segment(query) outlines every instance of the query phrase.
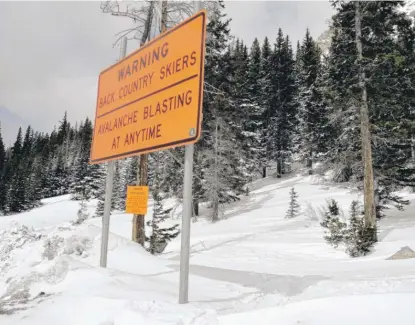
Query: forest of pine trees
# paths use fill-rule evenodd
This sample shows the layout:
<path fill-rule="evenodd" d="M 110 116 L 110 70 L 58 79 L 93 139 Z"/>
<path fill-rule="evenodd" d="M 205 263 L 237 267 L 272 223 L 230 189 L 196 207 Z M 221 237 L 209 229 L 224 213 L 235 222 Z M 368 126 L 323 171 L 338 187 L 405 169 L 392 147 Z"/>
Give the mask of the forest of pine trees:
<path fill-rule="evenodd" d="M 261 41 L 256 38 L 250 47 L 243 40 L 232 37 L 223 2 L 210 9 L 207 31 L 202 139 L 195 145 L 195 160 L 193 190 L 195 215 L 200 202 L 210 202 L 210 220 L 218 222 L 222 205 L 234 201 L 247 194 L 246 184 L 256 178 L 268 176 L 271 166 L 276 166 L 276 176 L 281 177 L 290 172 L 293 162 L 301 162 L 311 173 L 314 162 L 320 162 L 335 171 L 334 180 L 338 182 L 352 182 L 361 189 L 363 174 L 361 151 L 359 109 L 360 91 L 358 73 L 361 63 L 365 72 L 372 137 L 373 160 L 378 199 L 377 214 L 382 217 L 386 203 L 392 202 L 400 206 L 407 203 L 391 193 L 403 186 L 415 186 L 415 96 L 415 29 L 409 17 L 399 11 L 403 2 L 365 2 L 362 8 L 362 26 L 363 62 L 357 59 L 355 35 L 355 3 L 332 2 L 336 12 L 332 19 L 333 34 L 329 52 L 324 55 L 308 29 L 304 33 L 304 38 L 294 48 L 291 39 L 279 28 L 274 36 Z M 0 136 L 0 210 L 2 214 L 16 213 L 38 206 L 42 198 L 68 194 L 75 200 L 99 199 L 96 216 L 102 216 L 106 165 L 88 165 L 93 126 L 89 118 L 76 125 L 70 125 L 66 113 L 56 128 L 48 134 L 38 133 L 30 127 L 19 130 L 14 145 L 6 149 Z M 177 148 L 149 159 L 149 183 L 151 188 L 153 173 L 157 164 L 157 192 L 167 196 L 182 197 L 183 166 L 179 162 L 183 160 L 183 148 Z M 124 210 L 126 186 L 136 182 L 137 158 L 127 158 L 116 163 L 112 209 Z"/>

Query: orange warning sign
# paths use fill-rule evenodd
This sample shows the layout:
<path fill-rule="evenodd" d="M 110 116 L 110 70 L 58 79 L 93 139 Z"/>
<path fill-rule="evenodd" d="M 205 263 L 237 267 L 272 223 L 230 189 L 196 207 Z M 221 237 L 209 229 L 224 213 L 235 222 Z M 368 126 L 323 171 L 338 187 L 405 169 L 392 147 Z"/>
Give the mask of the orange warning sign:
<path fill-rule="evenodd" d="M 203 10 L 160 36 L 122 60 L 102 72 L 99 77 L 96 113 L 91 155 L 91 163 L 101 163 L 107 161 L 193 143 L 199 139 L 201 131 L 206 21 L 206 12 Z"/>
<path fill-rule="evenodd" d="M 127 188 L 126 211 L 126 213 L 136 214 L 140 215 L 144 215 L 147 213 L 148 199 L 148 186 L 128 186 Z"/>

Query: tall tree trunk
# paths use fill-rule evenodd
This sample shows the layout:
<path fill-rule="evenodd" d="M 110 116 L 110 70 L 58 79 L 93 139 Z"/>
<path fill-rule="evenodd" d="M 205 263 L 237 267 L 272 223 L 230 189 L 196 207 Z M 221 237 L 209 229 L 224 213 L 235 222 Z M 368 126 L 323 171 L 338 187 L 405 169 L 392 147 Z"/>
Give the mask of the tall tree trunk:
<path fill-rule="evenodd" d="M 359 83 L 361 90 L 360 117 L 360 123 L 362 147 L 362 157 L 364 168 L 364 211 L 365 215 L 364 219 L 365 223 L 365 228 L 375 228 L 376 224 L 376 218 L 374 196 L 374 183 L 372 157 L 371 140 L 368 106 L 367 98 L 366 79 L 365 73 L 362 64 L 363 59 L 361 21 L 361 13 L 360 2 L 356 1 L 355 18 L 356 42 L 359 66 Z"/>
<path fill-rule="evenodd" d="M 156 3 L 156 1 L 150 1 L 149 7 L 146 19 L 142 36 L 140 43 L 140 46 L 143 46 L 149 38 L 153 19 L 155 5 Z"/>
<path fill-rule="evenodd" d="M 132 240 L 138 243 L 144 247 L 145 241 L 145 215 L 134 215 L 133 218 L 132 236 Z M 140 156 L 139 168 L 137 172 L 137 185 L 144 186 L 148 186 L 148 157 L 147 153 Z M 140 46 L 143 46 L 149 38 L 153 19 L 155 5 L 156 1 L 151 1 L 149 7 L 145 23 L 143 34 L 141 39 Z"/>
<path fill-rule="evenodd" d="M 306 167 L 308 168 L 308 172 L 311 176 L 312 172 L 312 167 L 313 163 L 312 160 L 312 156 L 313 154 L 312 149 L 310 149 L 308 157 L 307 156 Z"/>
<path fill-rule="evenodd" d="M 144 247 L 145 241 L 145 215 L 133 215 L 133 227 L 132 240 L 138 243 Z M 147 186 L 148 182 L 148 155 L 140 155 L 140 163 L 137 177 L 138 181 L 138 185 L 143 186 Z"/>
<path fill-rule="evenodd" d="M 282 176 L 282 159 L 280 156 L 277 160 L 277 178 L 281 178 Z"/>
<path fill-rule="evenodd" d="M 196 217 L 199 216 L 199 200 L 194 198 L 193 199 L 193 208 L 194 214 Z"/>
<path fill-rule="evenodd" d="M 219 220 L 219 197 L 218 192 L 219 188 L 218 183 L 218 149 L 219 135 L 218 137 L 219 127 L 218 119 L 216 116 L 215 133 L 215 149 L 214 153 L 215 157 L 214 170 L 214 183 L 212 209 L 212 222 L 215 222 Z"/>

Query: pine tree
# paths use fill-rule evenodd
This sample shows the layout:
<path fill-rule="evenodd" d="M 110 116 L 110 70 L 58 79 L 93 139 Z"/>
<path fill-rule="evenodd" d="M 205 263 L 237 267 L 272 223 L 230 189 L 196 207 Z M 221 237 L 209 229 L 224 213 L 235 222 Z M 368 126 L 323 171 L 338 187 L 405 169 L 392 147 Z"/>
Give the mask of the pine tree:
<path fill-rule="evenodd" d="M 229 95 L 233 100 L 223 107 L 226 112 L 219 113 L 221 121 L 218 123 L 228 125 L 227 137 L 234 137 L 234 141 L 239 143 L 238 150 L 234 150 L 234 155 L 229 155 L 229 160 L 234 162 L 230 164 L 236 168 L 232 171 L 234 184 L 231 189 L 240 195 L 244 184 L 253 179 L 257 167 L 258 151 L 259 144 L 258 129 L 260 113 L 259 106 L 257 102 L 258 96 L 254 98 L 250 96 L 250 90 L 252 85 L 247 81 L 253 68 L 250 64 L 250 59 L 247 48 L 242 41 L 237 40 L 235 46 L 230 46 L 229 51 L 225 56 L 230 58 L 231 73 L 230 84 L 230 91 Z"/>
<path fill-rule="evenodd" d="M 351 205 L 350 212 L 350 218 L 349 225 L 347 229 L 345 239 L 346 247 L 346 252 L 352 257 L 358 257 L 370 253 L 371 249 L 376 241 L 375 237 L 376 235 L 376 227 L 374 230 L 365 228 L 361 210 L 357 201 L 353 201 Z"/>
<path fill-rule="evenodd" d="M 389 194 L 400 187 L 414 184 L 414 166 L 410 163 L 414 116 L 412 109 L 414 100 L 409 90 L 414 84 L 413 72 L 414 52 L 414 30 L 408 17 L 399 12 L 402 2 L 368 2 L 362 9 L 362 33 L 363 55 L 362 68 L 365 72 L 372 140 L 373 167 L 379 187 L 379 203 L 384 204 L 391 201 L 400 206 L 407 203 L 397 196 Z M 333 134 L 331 138 L 336 140 L 331 145 L 329 158 L 339 167 L 335 180 L 348 180 L 363 181 L 360 136 L 360 119 L 356 107 L 360 106 L 361 91 L 358 78 L 359 64 L 357 57 L 355 38 L 355 2 L 335 2 L 337 12 L 333 19 L 334 33 L 330 53 L 326 82 L 326 97 L 331 109 Z M 377 217 L 381 217 L 382 207 L 377 206 Z"/>
<path fill-rule="evenodd" d="M 204 95 L 203 108 L 204 114 L 203 125 L 204 133 L 202 139 L 196 145 L 196 154 L 200 159 L 203 170 L 203 176 L 206 181 L 202 184 L 203 190 L 199 191 L 198 196 L 203 193 L 205 199 L 211 202 L 212 211 L 211 216 L 213 221 L 217 221 L 219 217 L 219 210 L 220 204 L 239 199 L 238 194 L 242 192 L 241 184 L 244 176 L 240 168 L 244 161 L 244 157 L 241 148 L 235 146 L 241 135 L 241 112 L 238 112 L 232 99 L 232 93 L 239 93 L 233 86 L 232 79 L 235 75 L 232 49 L 229 45 L 229 20 L 222 11 L 224 7 L 223 1 L 218 1 L 211 11 L 207 30 L 205 76 L 206 91 Z M 243 58 L 246 54 L 245 48 L 239 44 L 238 52 Z"/>
<path fill-rule="evenodd" d="M 272 81 L 271 77 L 272 69 L 271 57 L 272 51 L 268 38 L 265 37 L 261 51 L 260 88 L 260 105 L 262 109 L 261 119 L 260 140 L 260 159 L 262 167 L 262 176 L 267 177 L 267 169 L 271 160 L 271 151 L 272 138 L 270 135 L 270 129 L 271 119 L 273 115 L 272 106 L 271 107 Z"/>
<path fill-rule="evenodd" d="M 280 177 L 288 171 L 288 163 L 291 161 L 297 122 L 297 106 L 295 100 L 295 94 L 296 92 L 294 71 L 295 71 L 293 55 L 291 45 L 288 36 L 284 37 L 282 30 L 279 28 L 277 40 L 274 50 L 271 56 L 272 73 L 271 77 L 272 87 L 272 91 L 270 95 L 271 120 L 268 133 L 272 140 L 271 147 L 271 159 L 277 162 L 277 176 Z"/>
<path fill-rule="evenodd" d="M 235 107 L 234 111 L 239 113 L 232 121 L 239 121 L 235 130 L 236 138 L 240 146 L 241 153 L 239 158 L 243 160 L 240 167 L 235 170 L 235 174 L 239 174 L 240 181 L 245 184 L 253 179 L 258 170 L 258 162 L 261 158 L 261 143 L 260 145 L 262 118 L 260 82 L 261 58 L 261 52 L 258 40 L 256 38 L 249 53 L 241 40 L 238 47 L 238 41 L 232 52 L 232 62 L 234 75 L 232 79 L 232 93 L 233 103 Z"/>
<path fill-rule="evenodd" d="M 328 208 L 324 215 L 324 218 L 321 223 L 321 226 L 325 228 L 328 228 L 329 224 L 330 223 L 333 216 L 339 216 L 340 214 L 340 212 L 337 201 L 336 201 L 333 199 L 327 202 Z"/>
<path fill-rule="evenodd" d="M 180 198 L 183 193 L 183 187 L 184 167 L 179 159 L 184 156 L 184 148 L 175 148 L 169 152 L 176 158 L 174 158 L 171 156 L 167 155 L 162 159 L 163 165 L 159 167 L 163 170 L 165 182 L 163 191 L 167 193 L 171 196 Z M 194 157 L 194 171 L 198 168 L 196 165 L 196 157 Z M 197 181 L 194 177 L 193 184 Z M 196 196 L 193 196 L 194 201 Z"/>
<path fill-rule="evenodd" d="M 6 190 L 6 186 L 4 174 L 5 170 L 6 160 L 6 152 L 2 137 L 1 130 L 1 123 L 0 125 L 0 213 L 5 210 Z"/>
<path fill-rule="evenodd" d="M 327 243 L 335 247 L 337 247 L 340 243 L 344 241 L 346 224 L 340 220 L 340 210 L 337 202 L 333 199 L 328 202 L 328 209 L 325 214 L 324 219 L 321 223 L 322 227 L 326 228 L 326 234 L 324 237 Z"/>
<path fill-rule="evenodd" d="M 171 209 L 165 210 L 162 203 L 163 199 L 161 191 L 162 184 L 163 182 L 161 173 L 158 167 L 160 162 L 159 153 L 152 154 L 156 164 L 156 171 L 155 169 L 151 190 L 154 202 L 154 204 L 152 220 L 148 221 L 147 224 L 152 229 L 152 233 L 148 239 L 149 245 L 148 249 L 151 254 L 157 254 L 162 252 L 169 241 L 177 237 L 180 232 L 178 229 L 179 225 L 177 224 L 171 227 L 163 228 L 162 223 L 166 221 L 169 217 Z"/>
<path fill-rule="evenodd" d="M 103 217 L 104 213 L 105 197 L 105 193 L 106 187 L 105 189 L 106 178 L 104 177 L 99 177 L 96 189 L 95 196 L 98 201 L 95 213 L 95 217 Z M 99 168 L 102 168 L 97 171 L 101 170 L 103 175 L 107 174 L 106 173 L 107 166 L 105 165 L 96 165 L 101 167 Z"/>
<path fill-rule="evenodd" d="M 345 237 L 345 232 L 346 224 L 341 221 L 340 222 L 339 216 L 331 216 L 329 221 L 328 224 L 328 232 L 326 236 L 324 236 L 324 238 L 328 243 L 336 248 L 339 244 L 343 242 Z"/>
<path fill-rule="evenodd" d="M 293 218 L 297 216 L 298 216 L 299 212 L 300 205 L 298 203 L 298 195 L 295 191 L 293 187 L 290 191 L 290 199 L 289 208 L 286 214 L 286 218 Z"/>
<path fill-rule="evenodd" d="M 123 179 L 122 162 L 118 160 L 115 163 L 115 168 L 113 184 L 112 203 L 112 209 L 118 210 L 120 211 L 124 210 L 125 206 L 125 200 L 126 194 L 124 194 L 126 187 L 124 186 L 125 182 L 124 177 Z"/>
<path fill-rule="evenodd" d="M 7 198 L 6 199 L 7 205 L 6 210 L 9 212 L 19 212 L 24 211 L 25 207 L 25 188 L 24 167 L 22 163 L 22 154 L 23 150 L 22 143 L 22 130 L 23 129 L 19 128 L 18 134 L 15 142 L 12 148 L 12 154 L 10 162 L 10 174 L 8 175 L 11 179 L 9 184 Z"/>
<path fill-rule="evenodd" d="M 0 127 L 0 175 L 3 171 L 5 166 L 6 158 L 6 152 L 2 137 L 1 128 L 1 124 Z"/>
<path fill-rule="evenodd" d="M 254 100 L 257 105 L 260 105 L 261 101 L 261 65 L 262 55 L 260 46 L 259 42 L 257 38 L 255 38 L 252 45 L 250 49 L 248 65 L 247 77 L 246 81 L 247 85 L 247 88 L 249 92 L 249 96 Z"/>
<path fill-rule="evenodd" d="M 93 196 L 93 185 L 96 181 L 93 176 L 97 175 L 91 175 L 95 169 L 97 169 L 96 165 L 90 165 L 89 162 L 90 150 L 92 139 L 92 122 L 87 118 L 84 123 L 81 123 L 79 129 L 72 142 L 71 149 L 70 151 L 76 151 L 71 154 L 74 156 L 71 168 L 71 174 L 70 178 L 71 180 L 70 191 L 74 200 L 87 200 Z"/>
<path fill-rule="evenodd" d="M 58 145 L 63 145 L 67 138 L 69 131 L 69 123 L 67 119 L 67 112 L 65 112 L 62 121 L 60 121 L 60 123 L 57 134 L 57 140 L 56 138 L 57 144 Z"/>
<path fill-rule="evenodd" d="M 316 43 L 311 36 L 309 30 L 307 29 L 305 37 L 301 46 L 298 45 L 296 64 L 296 72 L 298 91 L 297 96 L 297 100 L 299 104 L 299 112 L 300 154 L 303 159 L 306 159 L 308 168 L 312 168 L 312 161 L 327 151 L 326 144 L 329 136 L 328 123 L 328 112 L 324 100 L 322 90 L 322 76 L 321 53 Z"/>

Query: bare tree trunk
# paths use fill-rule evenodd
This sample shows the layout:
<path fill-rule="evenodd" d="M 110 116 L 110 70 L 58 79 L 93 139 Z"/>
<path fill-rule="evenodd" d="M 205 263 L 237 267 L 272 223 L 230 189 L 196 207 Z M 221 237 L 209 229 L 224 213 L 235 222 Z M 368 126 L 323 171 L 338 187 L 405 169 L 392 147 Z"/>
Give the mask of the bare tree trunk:
<path fill-rule="evenodd" d="M 282 159 L 280 156 L 277 160 L 277 178 L 281 178 L 282 176 Z"/>
<path fill-rule="evenodd" d="M 132 236 L 132 240 L 138 243 L 144 247 L 145 241 L 145 215 L 134 215 L 133 217 Z M 137 185 L 144 186 L 148 185 L 148 154 L 139 155 L 140 159 L 139 166 L 137 173 Z M 149 37 L 152 24 L 155 6 L 156 1 L 151 1 L 150 4 L 147 15 L 144 29 L 140 44 L 140 46 L 143 46 Z"/>
<path fill-rule="evenodd" d="M 145 242 L 145 215 L 133 215 L 133 227 L 132 240 L 138 243 L 143 246 Z M 146 186 L 148 183 L 148 155 L 140 155 L 140 163 L 137 175 L 138 183 L 141 186 Z"/>
<path fill-rule="evenodd" d="M 216 116 L 215 135 L 215 151 L 214 176 L 214 184 L 212 208 L 212 222 L 215 222 L 219 220 L 219 209 L 218 182 L 218 143 L 219 139 L 218 134 L 219 126 L 218 119 Z"/>
<path fill-rule="evenodd" d="M 140 43 L 140 46 L 143 46 L 148 39 L 149 37 L 153 19 L 155 5 L 156 1 L 150 1 L 150 3 L 146 19 L 142 36 Z"/>
<path fill-rule="evenodd" d="M 356 43 L 358 55 L 359 67 L 359 83 L 362 93 L 360 108 L 360 120 L 362 149 L 362 157 L 364 168 L 364 198 L 365 228 L 374 228 L 376 224 L 376 218 L 374 198 L 374 184 L 371 141 L 370 125 L 367 98 L 366 79 L 364 70 L 362 66 L 363 54 L 361 36 L 361 19 L 360 2 L 356 1 L 355 21 L 356 35 Z"/>
<path fill-rule="evenodd" d="M 193 198 L 193 206 L 194 216 L 197 216 L 195 217 L 199 216 L 199 202 L 198 200 Z"/>
<path fill-rule="evenodd" d="M 167 8 L 167 0 L 163 0 L 162 2 L 161 15 L 161 24 L 160 33 L 162 33 L 166 31 L 167 27 L 167 13 L 168 15 Z"/>

